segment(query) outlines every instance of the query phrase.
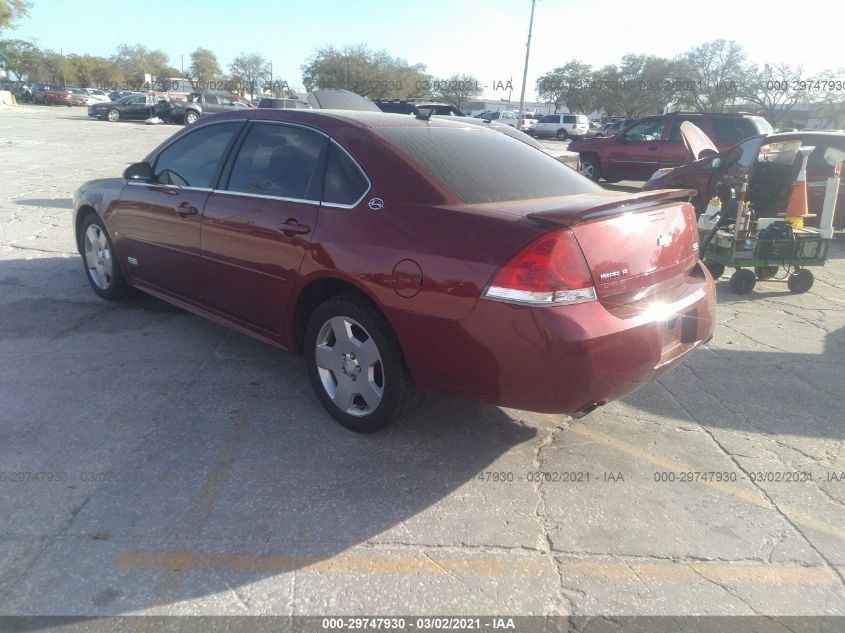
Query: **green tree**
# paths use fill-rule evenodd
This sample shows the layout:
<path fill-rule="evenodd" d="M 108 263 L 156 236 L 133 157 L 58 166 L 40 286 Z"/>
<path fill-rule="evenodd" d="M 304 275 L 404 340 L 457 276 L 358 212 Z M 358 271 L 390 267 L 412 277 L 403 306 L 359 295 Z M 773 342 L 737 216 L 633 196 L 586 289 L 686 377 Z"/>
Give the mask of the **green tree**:
<path fill-rule="evenodd" d="M 824 103 L 830 101 L 830 96 L 836 93 L 823 90 L 797 90 L 803 85 L 809 85 L 809 80 L 825 81 L 833 79 L 833 74 L 828 71 L 807 77 L 802 66 L 795 66 L 784 64 L 753 66 L 749 67 L 742 87 L 741 96 L 744 101 L 755 106 L 756 110 L 775 127 L 784 120 L 798 103 Z"/>
<path fill-rule="evenodd" d="M 537 79 L 537 91 L 541 99 L 554 105 L 556 113 L 565 104 L 571 112 L 587 113 L 595 109 L 597 105 L 595 101 L 596 93 L 591 88 L 593 73 L 591 66 L 578 60 L 571 60 L 564 65 L 556 68 Z"/>
<path fill-rule="evenodd" d="M 121 44 L 117 49 L 111 60 L 120 71 L 129 84 L 139 86 L 143 84 L 145 74 L 155 75 L 158 80 L 179 75 L 179 71 L 170 66 L 168 55 L 164 51 L 151 49 L 139 44 L 133 45 Z"/>
<path fill-rule="evenodd" d="M 205 83 L 216 80 L 222 76 L 222 72 L 216 56 L 211 50 L 204 48 L 198 48 L 190 54 L 191 63 L 188 70 L 189 78 L 193 81 L 199 83 Z"/>
<path fill-rule="evenodd" d="M 37 71 L 41 54 L 39 49 L 33 43 L 23 40 L 0 40 L 0 65 L 8 70 L 18 80 L 27 77 Z"/>
<path fill-rule="evenodd" d="M 257 90 L 263 82 L 268 81 L 270 77 L 270 66 L 266 59 L 259 53 L 252 53 L 250 54 L 240 54 L 233 60 L 229 67 L 232 75 L 232 79 L 243 86 L 243 90 L 253 98 L 257 96 Z"/>
<path fill-rule="evenodd" d="M 433 93 L 434 97 L 452 105 L 461 110 L 473 100 L 481 95 L 483 91 L 480 80 L 471 75 L 465 74 L 454 74 L 447 79 L 434 80 L 432 83 L 434 88 Z"/>
<path fill-rule="evenodd" d="M 683 92 L 679 97 L 682 102 L 702 111 L 722 111 L 727 107 L 734 104 L 741 95 L 748 76 L 748 70 L 745 64 L 745 54 L 740 44 L 733 40 L 717 39 L 692 48 L 680 57 L 686 64 L 695 88 Z"/>
<path fill-rule="evenodd" d="M 323 89 L 346 89 L 371 99 L 423 97 L 430 96 L 432 85 L 432 79 L 423 64 L 411 64 L 404 60 L 392 57 L 385 51 L 372 51 L 365 45 L 359 44 L 340 49 L 330 46 L 319 49 L 302 66 L 303 80 L 306 90 Z"/>
<path fill-rule="evenodd" d="M 0 31 L 9 28 L 14 28 L 16 21 L 24 17 L 28 16 L 31 3 L 26 0 L 0 0 Z"/>

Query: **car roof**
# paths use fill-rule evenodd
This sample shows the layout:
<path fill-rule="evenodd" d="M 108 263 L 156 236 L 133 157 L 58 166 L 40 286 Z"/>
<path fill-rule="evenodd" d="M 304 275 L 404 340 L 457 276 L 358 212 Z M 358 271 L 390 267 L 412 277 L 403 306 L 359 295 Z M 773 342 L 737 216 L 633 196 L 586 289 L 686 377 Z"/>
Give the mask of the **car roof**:
<path fill-rule="evenodd" d="M 410 128 L 455 127 L 480 126 L 451 120 L 461 117 L 435 118 L 420 118 L 403 114 L 350 110 L 308 109 L 292 109 L 254 109 L 217 114 L 203 119 L 203 121 L 241 119 L 276 121 L 287 121 L 306 124 L 310 118 L 315 124 L 320 120 L 329 120 L 344 121 L 363 128 L 405 127 Z"/>

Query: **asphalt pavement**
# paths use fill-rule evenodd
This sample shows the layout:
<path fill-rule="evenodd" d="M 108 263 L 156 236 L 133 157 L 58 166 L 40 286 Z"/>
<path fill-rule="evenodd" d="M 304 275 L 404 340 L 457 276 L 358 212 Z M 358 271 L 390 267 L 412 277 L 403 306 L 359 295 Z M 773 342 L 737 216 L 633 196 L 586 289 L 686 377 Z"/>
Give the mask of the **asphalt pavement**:
<path fill-rule="evenodd" d="M 81 108 L 22 106 L 0 115 L 0 615 L 243 614 L 819 615 L 845 615 L 845 242 L 840 233 L 810 293 L 792 296 L 782 281 L 760 282 L 750 296 L 732 295 L 724 278 L 718 285 L 718 324 L 713 341 L 658 381 L 579 420 L 506 409 L 426 394 L 413 414 L 385 432 L 365 437 L 344 430 L 323 411 L 308 382 L 302 361 L 145 295 L 117 304 L 100 300 L 89 288 L 71 235 L 71 192 L 84 181 L 116 175 L 179 128 L 89 120 Z"/>

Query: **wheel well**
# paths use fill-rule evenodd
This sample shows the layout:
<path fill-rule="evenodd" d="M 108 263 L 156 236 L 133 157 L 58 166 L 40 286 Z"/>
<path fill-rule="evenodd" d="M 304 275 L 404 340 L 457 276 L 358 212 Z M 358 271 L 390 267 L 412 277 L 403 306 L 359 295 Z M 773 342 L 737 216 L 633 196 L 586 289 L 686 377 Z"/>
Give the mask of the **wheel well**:
<path fill-rule="evenodd" d="M 78 210 L 76 215 L 75 228 L 74 226 L 77 246 L 77 249 L 81 254 L 82 250 L 82 238 L 81 229 L 86 217 L 92 213 L 96 215 L 96 210 L 92 207 L 88 205 L 83 205 Z"/>
<path fill-rule="evenodd" d="M 295 310 L 294 325 L 294 334 L 297 347 L 302 352 L 305 332 L 310 316 L 317 307 L 327 300 L 336 296 L 347 294 L 354 294 L 370 302 L 379 309 L 368 295 L 352 284 L 337 278 L 323 278 L 312 282 L 304 288 L 299 296 Z"/>

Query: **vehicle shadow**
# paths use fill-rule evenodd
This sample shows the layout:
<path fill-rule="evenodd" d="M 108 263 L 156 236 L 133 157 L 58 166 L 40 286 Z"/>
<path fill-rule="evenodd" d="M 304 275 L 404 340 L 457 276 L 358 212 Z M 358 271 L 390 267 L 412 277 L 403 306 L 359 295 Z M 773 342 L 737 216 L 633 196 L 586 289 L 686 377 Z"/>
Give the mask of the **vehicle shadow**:
<path fill-rule="evenodd" d="M 3 489 L 2 532 L 24 534 L 35 525 L 59 536 L 30 564 L 26 579 L 0 593 L 3 614 L 103 615 L 142 611 L 213 595 L 306 567 L 328 570 L 386 565 L 384 555 L 361 553 L 359 546 L 482 543 L 490 527 L 521 519 L 485 502 L 484 486 L 468 485 L 514 448 L 533 439 L 537 432 L 493 406 L 425 395 L 409 416 L 384 432 L 362 437 L 339 426 L 324 412 L 312 391 L 302 361 L 145 295 L 123 302 L 103 302 L 87 287 L 79 257 L 0 261 L 0 329 L 0 355 L 9 360 L 0 367 L 0 401 L 7 403 L 0 431 L 0 460 L 29 470 L 68 473 L 66 484 L 45 488 L 20 487 Z M 406 555 L 391 565 L 415 567 Z M 67 583 L 69 577 L 87 578 L 86 583 Z"/>
<path fill-rule="evenodd" d="M 56 198 L 52 199 L 18 199 L 14 200 L 15 203 L 21 205 L 39 207 L 45 207 L 65 209 L 70 209 L 74 206 L 72 200 L 68 198 Z"/>

